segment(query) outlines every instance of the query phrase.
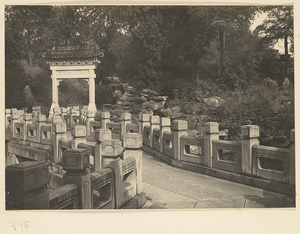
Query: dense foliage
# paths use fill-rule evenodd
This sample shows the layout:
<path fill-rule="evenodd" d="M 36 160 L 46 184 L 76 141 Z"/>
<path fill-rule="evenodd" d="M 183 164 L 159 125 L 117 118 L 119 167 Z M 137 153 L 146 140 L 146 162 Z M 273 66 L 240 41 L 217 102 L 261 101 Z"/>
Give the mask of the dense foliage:
<path fill-rule="evenodd" d="M 51 85 L 50 72 L 43 58 L 44 54 L 56 45 L 68 45 L 95 44 L 105 51 L 105 55 L 96 71 L 96 101 L 98 108 L 114 99 L 106 78 L 115 76 L 140 90 L 146 87 L 168 96 L 170 107 L 174 98 L 185 114 L 205 115 L 207 120 L 214 120 L 220 122 L 224 128 L 229 128 L 235 138 L 241 124 L 250 123 L 257 124 L 274 134 L 284 132 L 285 136 L 294 127 L 293 88 L 283 92 L 282 84 L 286 77 L 293 85 L 293 8 L 288 6 L 256 7 L 242 6 L 90 6 L 6 6 L 5 13 L 6 108 L 32 106 L 33 102 L 49 108 L 51 103 Z M 78 82 L 62 82 L 59 87 L 61 105 L 87 104 L 88 90 L 86 84 Z M 206 106 L 196 101 L 211 96 L 218 96 L 224 100 L 223 105 L 216 107 Z M 267 12 L 268 16 L 264 22 L 253 31 L 249 30 L 256 13 Z M 283 39 L 285 43 L 285 51 L 282 55 L 272 47 L 276 41 Z M 270 80 L 278 85 L 277 89 L 268 88 Z M 35 100 L 28 102 L 28 93 L 32 92 Z M 23 90 L 27 86 L 27 93 Z"/>

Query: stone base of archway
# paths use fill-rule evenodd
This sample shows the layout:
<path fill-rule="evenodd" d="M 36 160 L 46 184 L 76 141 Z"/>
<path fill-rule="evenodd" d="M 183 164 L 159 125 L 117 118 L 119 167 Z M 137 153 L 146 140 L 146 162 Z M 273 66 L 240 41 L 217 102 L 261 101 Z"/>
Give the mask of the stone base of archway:
<path fill-rule="evenodd" d="M 88 107 L 88 111 L 90 111 L 94 113 L 94 115 L 97 111 L 97 109 L 95 103 L 89 103 Z"/>

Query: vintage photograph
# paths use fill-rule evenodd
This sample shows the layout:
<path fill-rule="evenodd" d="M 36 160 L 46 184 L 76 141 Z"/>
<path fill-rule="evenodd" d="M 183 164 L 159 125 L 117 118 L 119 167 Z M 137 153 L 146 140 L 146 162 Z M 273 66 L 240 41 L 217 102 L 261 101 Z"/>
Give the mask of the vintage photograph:
<path fill-rule="evenodd" d="M 4 5 L 5 31 L 5 210 L 94 210 L 98 209 L 183 210 L 238 208 L 280 208 L 291 209 L 296 207 L 295 191 L 295 129 L 294 64 L 294 5 L 88 5 Z"/>

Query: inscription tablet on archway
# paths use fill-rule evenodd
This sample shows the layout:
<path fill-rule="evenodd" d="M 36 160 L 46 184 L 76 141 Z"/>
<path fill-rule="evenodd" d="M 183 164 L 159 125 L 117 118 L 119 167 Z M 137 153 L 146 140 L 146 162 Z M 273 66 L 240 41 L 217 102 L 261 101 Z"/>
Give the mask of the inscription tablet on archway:
<path fill-rule="evenodd" d="M 55 48 L 47 54 L 46 58 L 52 72 L 51 78 L 52 80 L 52 102 L 49 114 L 51 117 L 53 114 L 53 109 L 56 108 L 60 109 L 58 101 L 58 86 L 60 82 L 64 79 L 83 79 L 87 81 L 89 85 L 89 101 L 88 110 L 94 113 L 97 111 L 95 101 L 95 80 L 96 76 L 95 71 L 98 63 L 100 63 L 99 57 L 103 57 L 103 52 L 96 46 L 87 45 L 83 46 L 60 46 Z"/>

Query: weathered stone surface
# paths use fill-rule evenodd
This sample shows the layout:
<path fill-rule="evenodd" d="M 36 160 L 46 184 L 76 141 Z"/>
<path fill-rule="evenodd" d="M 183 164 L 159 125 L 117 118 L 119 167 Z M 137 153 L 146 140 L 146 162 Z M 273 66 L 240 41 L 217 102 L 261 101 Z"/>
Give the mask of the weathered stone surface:
<path fill-rule="evenodd" d="M 111 117 L 109 112 L 102 112 L 101 114 L 101 118 L 104 119 L 109 119 Z"/>
<path fill-rule="evenodd" d="M 102 156 L 107 157 L 111 157 L 115 158 L 116 157 L 120 157 L 120 156 L 124 150 L 124 148 L 121 141 L 116 139 L 112 139 L 112 140 L 102 142 Z"/>
<path fill-rule="evenodd" d="M 132 149 L 140 149 L 142 146 L 142 135 L 138 133 L 125 133 L 123 137 L 123 145 L 125 148 Z"/>
<path fill-rule="evenodd" d="M 72 129 L 72 136 L 75 137 L 86 137 L 86 127 L 83 125 L 75 125 Z"/>
<path fill-rule="evenodd" d="M 148 89 L 143 89 L 141 93 L 144 94 L 156 96 L 160 95 L 155 91 Z"/>
<path fill-rule="evenodd" d="M 204 132 L 209 134 L 218 133 L 219 133 L 219 124 L 216 122 L 206 122 L 204 125 Z"/>
<path fill-rule="evenodd" d="M 95 140 L 99 142 L 108 141 L 106 140 L 111 140 L 112 136 L 112 134 L 111 130 L 107 129 L 97 129 L 95 132 Z"/>
<path fill-rule="evenodd" d="M 241 127 L 241 132 L 244 139 L 253 138 L 258 138 L 259 136 L 259 127 L 256 125 L 245 125 Z"/>
<path fill-rule="evenodd" d="M 64 170 L 69 171 L 82 171 L 86 169 L 89 165 L 89 151 L 86 149 L 72 149 L 64 152 L 63 159 L 62 161 Z"/>
<path fill-rule="evenodd" d="M 172 129 L 176 131 L 183 131 L 188 129 L 188 126 L 187 121 L 183 120 L 174 120 L 172 123 Z"/>
<path fill-rule="evenodd" d="M 139 116 L 139 120 L 143 122 L 150 122 L 150 115 L 148 114 L 140 114 Z"/>
<path fill-rule="evenodd" d="M 37 120 L 39 122 L 45 122 L 47 118 L 46 119 L 46 115 L 38 115 Z"/>
<path fill-rule="evenodd" d="M 150 123 L 153 124 L 160 124 L 160 117 L 156 115 L 152 116 L 150 116 Z"/>
<path fill-rule="evenodd" d="M 6 167 L 6 190 L 9 191 L 10 195 L 21 196 L 25 193 L 44 187 L 48 184 L 49 180 L 49 167 L 50 163 L 46 162 L 27 161 L 12 165 Z"/>
<path fill-rule="evenodd" d="M 65 133 L 67 130 L 66 124 L 64 123 L 58 123 L 53 126 L 55 126 L 54 129 L 55 133 L 58 133 L 56 134 L 61 133 Z"/>
<path fill-rule="evenodd" d="M 27 113 L 23 115 L 23 119 L 26 121 L 31 121 L 32 119 L 32 114 L 28 113 Z"/>
<path fill-rule="evenodd" d="M 163 127 L 171 126 L 171 122 L 170 118 L 166 117 L 162 117 L 160 120 L 160 124 L 162 128 Z"/>
<path fill-rule="evenodd" d="M 131 120 L 131 113 L 122 113 L 121 116 L 121 121 L 127 120 Z"/>

